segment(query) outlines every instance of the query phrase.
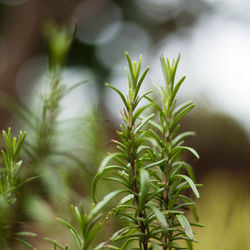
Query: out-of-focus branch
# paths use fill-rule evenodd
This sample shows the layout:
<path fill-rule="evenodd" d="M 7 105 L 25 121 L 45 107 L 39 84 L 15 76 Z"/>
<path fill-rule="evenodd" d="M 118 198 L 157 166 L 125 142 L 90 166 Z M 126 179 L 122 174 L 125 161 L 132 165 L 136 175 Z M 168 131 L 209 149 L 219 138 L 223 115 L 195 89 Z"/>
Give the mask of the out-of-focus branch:
<path fill-rule="evenodd" d="M 21 5 L 15 6 L 5 7 L 5 18 L 0 31 L 6 44 L 6 47 L 2 53 L 0 48 L 0 90 L 6 92 L 14 98 L 18 99 L 17 90 L 16 92 L 15 83 L 16 77 L 19 70 L 23 63 L 33 56 L 42 52 L 44 47 L 42 28 L 44 21 L 51 19 L 60 22 L 66 22 L 71 15 L 72 9 L 73 11 L 80 0 L 73 0 L 69 1 L 65 0 L 57 0 L 53 1 L 45 0 L 30 0 Z M 1 109 L 0 128 L 5 126 L 5 124 L 12 115 Z M 26 83 L 22 83 L 24 88 L 26 87 Z"/>

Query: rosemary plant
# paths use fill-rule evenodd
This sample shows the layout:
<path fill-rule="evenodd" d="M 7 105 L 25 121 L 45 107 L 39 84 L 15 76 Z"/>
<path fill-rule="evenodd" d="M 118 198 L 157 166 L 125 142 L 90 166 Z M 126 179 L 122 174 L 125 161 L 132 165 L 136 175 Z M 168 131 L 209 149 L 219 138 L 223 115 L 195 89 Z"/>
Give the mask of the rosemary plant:
<path fill-rule="evenodd" d="M 125 173 L 120 175 L 125 181 L 127 173 L 130 175 L 130 179 L 128 179 L 126 185 L 130 187 L 132 191 L 124 199 L 131 199 L 131 194 L 136 194 L 136 214 L 141 217 L 143 217 L 143 210 L 144 202 L 138 195 L 140 183 L 138 183 L 138 168 L 135 164 L 135 161 L 138 155 L 134 155 L 137 151 L 140 144 L 134 143 L 135 137 L 139 135 L 140 130 L 152 116 L 151 115 L 144 119 L 144 121 L 137 125 L 136 129 L 134 129 L 136 118 L 142 113 L 146 106 L 141 108 L 134 114 L 135 109 L 143 97 L 138 95 L 140 87 L 149 69 L 148 67 L 144 72 L 140 78 L 141 59 L 140 57 L 139 65 L 133 64 L 133 71 L 129 71 L 133 78 L 129 78 L 130 92 L 127 101 L 121 92 L 108 84 L 107 85 L 118 92 L 125 104 L 126 108 L 124 111 L 124 123 L 127 119 L 130 121 L 123 126 L 124 134 L 128 133 L 130 146 L 128 160 L 132 167 Z M 106 195 L 103 200 L 93 205 L 88 214 L 85 214 L 83 210 L 79 210 L 77 207 L 73 207 L 74 213 L 78 223 L 78 229 L 64 220 L 58 219 L 69 229 L 76 241 L 79 250 L 82 249 L 87 250 L 96 233 L 99 228 L 99 224 L 97 223 L 101 218 L 103 214 L 100 211 L 105 205 L 109 203 L 111 199 L 128 190 L 125 189 L 118 189 Z M 96 185 L 100 177 L 106 172 L 116 170 L 123 170 L 124 166 L 113 165 L 108 168 L 106 167 L 106 163 L 113 159 L 117 159 L 120 164 L 119 153 L 108 156 L 103 162 L 98 173 L 93 180 L 92 191 L 92 197 L 96 203 L 95 192 Z M 57 249 L 67 250 L 67 246 L 64 247 L 55 241 L 47 238 L 45 239 L 53 244 L 54 248 Z M 106 247 L 114 248 L 114 246 L 105 242 L 98 245 L 95 249 L 99 249 Z M 140 231 L 145 234 L 146 227 L 143 221 L 138 220 Z M 143 235 L 142 237 L 138 236 L 138 238 L 143 245 L 147 244 L 147 240 Z M 125 230 L 129 229 L 133 231 L 133 227 L 137 227 L 137 223 L 135 223 L 125 228 Z M 108 179 L 120 181 L 112 177 L 107 177 Z M 126 54 L 129 63 L 131 63 L 130 57 Z M 121 132 L 120 136 L 126 139 Z M 120 142 L 116 142 L 119 148 Z M 141 175 L 148 173 L 146 172 L 142 172 Z M 123 201 L 120 206 L 122 208 Z M 115 238 L 115 233 L 112 238 Z M 148 92 L 144 95 L 150 94 Z"/>
<path fill-rule="evenodd" d="M 6 150 L 1 150 L 2 158 L 4 163 L 1 167 L 0 178 L 0 240 L 1 249 L 9 249 L 9 243 L 12 243 L 14 241 L 18 241 L 31 249 L 32 247 L 30 244 L 20 237 L 25 236 L 36 236 L 36 234 L 27 232 L 15 232 L 12 227 L 16 225 L 16 222 L 12 213 L 13 208 L 16 204 L 17 200 L 17 191 L 20 187 L 33 180 L 34 177 L 21 182 L 18 177 L 20 169 L 23 161 L 19 160 L 19 156 L 26 134 L 21 131 L 18 138 L 12 136 L 10 127 L 7 133 L 4 130 L 2 133 Z"/>
<path fill-rule="evenodd" d="M 118 191 L 114 191 L 105 196 L 102 201 L 98 202 L 97 204 L 93 204 L 88 213 L 85 212 L 83 206 L 77 207 L 79 206 L 71 206 L 74 216 L 77 222 L 77 226 L 74 225 L 60 218 L 56 219 L 63 224 L 68 229 L 72 236 L 76 244 L 78 250 L 83 250 L 94 249 L 91 246 L 92 242 L 95 238 L 97 233 L 101 228 L 101 224 L 100 220 L 102 219 L 103 215 L 101 211 L 105 205 L 107 205 L 113 197 L 120 193 L 119 189 Z M 68 245 L 64 246 L 60 244 L 54 240 L 49 238 L 45 238 L 46 241 L 52 244 L 55 250 L 57 249 L 64 250 L 68 250 Z"/>
<path fill-rule="evenodd" d="M 31 141 L 26 144 L 26 150 L 31 160 L 31 165 L 36 165 L 38 162 L 43 161 L 49 156 L 53 154 L 56 147 L 55 142 L 57 126 L 57 119 L 61 110 L 60 103 L 63 97 L 70 91 L 62 82 L 62 72 L 67 54 L 73 38 L 72 32 L 65 28 L 60 28 L 51 23 L 47 23 L 45 31 L 48 38 L 48 43 L 50 52 L 48 78 L 49 83 L 48 86 L 48 90 L 41 94 L 42 100 L 42 105 L 41 110 L 39 110 L 40 115 L 33 114 L 34 120 L 30 119 L 28 124 L 31 124 L 30 129 L 34 135 Z M 32 111 L 28 112 L 32 114 Z"/>
<path fill-rule="evenodd" d="M 29 175 L 40 175 L 39 181 L 34 188 L 34 192 L 49 198 L 53 202 L 60 200 L 65 197 L 70 198 L 64 194 L 70 192 L 69 188 L 59 175 L 59 171 L 66 172 L 66 170 L 61 167 L 67 159 L 70 163 L 75 162 L 84 169 L 85 165 L 81 160 L 64 147 L 60 147 L 59 142 L 60 136 L 64 136 L 68 131 L 61 131 L 61 123 L 58 118 L 62 108 L 61 103 L 62 99 L 71 91 L 84 82 L 74 84 L 72 87 L 68 87 L 64 84 L 62 75 L 64 68 L 67 55 L 73 39 L 73 33 L 69 28 L 55 26 L 54 24 L 48 23 L 45 28 L 45 32 L 47 36 L 48 44 L 50 52 L 49 63 L 49 68 L 47 74 L 47 88 L 40 94 L 40 105 L 36 111 L 34 112 L 28 108 L 22 109 L 20 113 L 29 118 L 24 121 L 29 131 L 29 136 L 24 146 L 28 163 L 30 166 L 30 170 Z"/>
<path fill-rule="evenodd" d="M 10 205 L 14 204 L 16 200 L 15 195 L 15 191 L 16 191 L 18 187 L 17 181 L 17 175 L 22 164 L 22 161 L 18 161 L 19 154 L 22 147 L 22 145 L 26 135 L 26 133 L 20 132 L 18 140 L 16 137 L 12 137 L 11 133 L 11 129 L 9 128 L 7 134 L 4 130 L 2 133 L 6 149 L 6 153 L 4 150 L 1 150 L 2 156 L 4 160 L 4 165 L 5 167 L 1 173 L 0 191 L 1 193 L 2 198 Z"/>
<path fill-rule="evenodd" d="M 186 240 L 189 248 L 192 249 L 192 243 L 194 240 L 193 233 L 190 224 L 196 226 L 202 226 L 196 223 L 190 223 L 186 217 L 184 212 L 188 210 L 192 211 L 196 220 L 198 219 L 194 202 L 184 191 L 191 188 L 196 198 L 199 198 L 199 193 L 196 187 L 201 185 L 194 184 L 194 176 L 192 168 L 189 164 L 184 161 L 179 159 L 182 152 L 186 150 L 190 152 L 197 158 L 199 157 L 196 151 L 192 148 L 183 145 L 185 137 L 194 135 L 194 132 L 189 131 L 178 133 L 180 127 L 179 122 L 195 105 L 191 102 L 187 102 L 176 106 L 176 95 L 185 78 L 184 76 L 175 85 L 175 77 L 177 68 L 180 58 L 180 56 L 170 64 L 169 60 L 166 60 L 162 55 L 161 60 L 162 68 L 165 81 L 165 88 L 159 88 L 161 100 L 161 106 L 154 101 L 146 96 L 157 112 L 158 117 L 157 121 L 150 121 L 151 127 L 146 131 L 146 135 L 153 141 L 151 156 L 152 160 L 161 163 L 155 166 L 153 176 L 158 180 L 156 185 L 159 189 L 164 188 L 158 199 L 159 203 L 155 204 L 159 208 L 153 208 L 152 212 L 159 210 L 155 214 L 156 218 L 161 225 L 164 220 L 165 230 L 157 235 L 157 239 L 164 250 L 169 249 L 182 249 L 177 240 Z"/>
<path fill-rule="evenodd" d="M 116 145 L 117 151 L 104 158 L 97 173 L 92 182 L 92 196 L 94 203 L 88 213 L 85 213 L 82 207 L 72 206 L 77 223 L 76 227 L 64 220 L 57 219 L 66 226 L 71 233 L 79 250 L 93 249 L 92 242 L 100 228 L 100 220 L 103 216 L 102 209 L 115 197 L 120 200 L 110 213 L 115 215 L 126 222 L 107 241 L 99 244 L 94 250 L 105 248 L 114 249 L 164 250 L 183 249 L 193 249 L 192 243 L 195 242 L 192 226 L 203 226 L 190 221 L 187 211 L 192 211 L 194 218 L 198 220 L 195 204 L 190 193 L 186 193 L 187 189 L 191 189 L 198 199 L 199 195 L 197 187 L 201 185 L 195 183 L 192 167 L 180 158 L 183 151 L 188 151 L 198 158 L 198 154 L 193 148 L 184 146 L 184 138 L 195 134 L 191 132 L 179 132 L 180 127 L 179 122 L 194 106 L 192 101 L 177 105 L 176 95 L 185 78 L 181 78 L 175 85 L 175 76 L 180 57 L 171 63 L 162 56 L 161 61 L 165 83 L 165 87 L 160 87 L 159 92 L 161 99 L 160 105 L 149 96 L 152 90 L 140 95 L 140 89 L 149 69 L 147 67 L 141 74 L 141 66 L 142 58 L 140 57 L 138 63 L 132 62 L 127 52 L 125 53 L 128 64 L 127 74 L 129 91 L 126 96 L 111 84 L 105 84 L 119 95 L 124 105 L 121 115 L 122 121 L 121 130 L 116 132 L 120 140 L 112 140 Z M 107 194 L 100 202 L 96 202 L 96 189 L 100 178 L 117 183 L 120 188 Z M 53 240 L 46 238 L 56 249 L 67 250 L 69 246 L 63 246 Z M 140 101 L 144 98 L 150 102 L 146 105 L 141 105 Z M 146 109 L 151 109 L 151 114 L 145 116 Z M 182 241 L 186 242 L 187 248 L 183 247 Z"/>
<path fill-rule="evenodd" d="M 196 219 L 198 219 L 193 199 L 184 192 L 190 188 L 198 199 L 199 197 L 197 186 L 194 182 L 194 176 L 191 166 L 179 159 L 182 152 L 186 150 L 192 153 L 195 157 L 200 158 L 195 150 L 183 145 L 185 136 L 193 135 L 193 132 L 178 133 L 180 119 L 195 106 L 190 102 L 176 106 L 176 95 L 185 78 L 184 77 L 175 85 L 175 75 L 180 57 L 171 64 L 162 56 L 161 60 L 165 82 L 165 88 L 159 88 L 161 99 L 160 105 L 149 97 L 150 91 L 142 95 L 138 93 L 149 69 L 148 67 L 140 76 L 141 66 L 141 56 L 138 63 L 132 62 L 127 52 L 126 54 L 128 68 L 127 72 L 128 78 L 129 91 L 126 96 L 113 86 L 109 84 L 105 84 L 119 94 L 124 106 L 121 116 L 122 120 L 121 129 L 117 133 L 120 138 L 119 142 L 114 140 L 118 151 L 109 155 L 104 160 L 92 184 L 92 194 L 95 202 L 96 186 L 100 178 L 105 175 L 104 179 L 116 182 L 121 186 L 117 194 L 123 194 L 117 206 L 113 209 L 113 213 L 126 221 L 126 225 L 113 235 L 110 240 L 114 242 L 121 241 L 121 247 L 101 243 L 96 249 L 107 247 L 115 249 L 131 249 L 131 245 L 136 249 L 160 249 L 164 250 L 183 249 L 179 244 L 179 240 L 185 240 L 189 249 L 192 249 L 192 243 L 194 239 L 191 225 L 201 226 L 198 224 L 189 222 L 185 214 L 190 208 L 194 213 Z M 156 112 L 144 117 L 145 110 L 150 107 Z M 149 105 L 138 106 L 143 97 L 149 101 Z"/>

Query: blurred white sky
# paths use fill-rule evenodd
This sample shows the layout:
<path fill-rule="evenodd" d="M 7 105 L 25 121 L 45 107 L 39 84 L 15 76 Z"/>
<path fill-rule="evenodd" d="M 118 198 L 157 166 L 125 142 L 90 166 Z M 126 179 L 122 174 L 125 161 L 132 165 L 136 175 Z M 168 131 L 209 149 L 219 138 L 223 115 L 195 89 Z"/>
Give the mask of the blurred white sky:
<path fill-rule="evenodd" d="M 197 104 L 201 103 L 209 109 L 216 109 L 230 115 L 240 122 L 246 130 L 250 133 L 250 81 L 248 72 L 250 71 L 250 21 L 247 10 L 250 9 L 249 1 L 220 1 L 216 4 L 220 4 L 216 12 L 209 14 L 203 16 L 192 30 L 183 30 L 162 42 L 160 46 L 155 50 L 151 51 L 148 55 L 142 51 L 142 53 L 151 66 L 151 71 L 149 75 L 149 82 L 163 83 L 159 57 L 163 54 L 171 59 L 178 56 L 178 52 L 182 55 L 179 67 L 178 76 L 187 75 L 187 79 L 184 84 L 180 94 L 186 99 L 193 99 Z M 110 110 L 117 116 L 120 103 L 117 97 L 112 93 L 107 93 Z M 114 73 L 114 79 L 109 79 L 112 83 L 124 90 L 125 78 L 115 77 L 121 73 L 117 74 Z M 110 102 L 110 98 L 114 98 L 116 105 Z"/>
<path fill-rule="evenodd" d="M 250 63 L 250 25 L 245 24 L 238 21 L 230 19 L 226 17 L 220 17 L 216 15 L 209 15 L 202 18 L 195 28 L 187 38 L 182 34 L 172 37 L 163 47 L 158 49 L 157 58 L 162 53 L 171 58 L 176 57 L 180 52 L 182 56 L 179 68 L 179 75 L 187 75 L 187 81 L 183 84 L 182 95 L 186 98 L 193 99 L 199 103 L 201 102 L 206 107 L 211 109 L 215 108 L 220 111 L 227 113 L 235 118 L 242 123 L 245 128 L 250 132 L 250 81 L 249 77 Z M 159 62 L 157 69 L 153 66 L 155 71 L 154 76 L 160 74 L 159 69 Z M 212 107 L 207 106 L 212 105 Z"/>

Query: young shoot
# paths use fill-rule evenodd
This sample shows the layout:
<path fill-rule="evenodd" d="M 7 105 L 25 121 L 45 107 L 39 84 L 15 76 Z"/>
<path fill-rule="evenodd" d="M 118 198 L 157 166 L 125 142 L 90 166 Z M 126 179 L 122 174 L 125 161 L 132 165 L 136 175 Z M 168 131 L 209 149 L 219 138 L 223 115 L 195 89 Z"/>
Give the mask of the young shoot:
<path fill-rule="evenodd" d="M 175 76 L 180 57 L 171 63 L 162 56 L 161 61 L 165 84 L 160 90 L 161 104 L 149 97 L 150 91 L 140 96 L 140 89 L 149 69 L 148 67 L 141 75 L 141 56 L 138 63 L 132 62 L 127 52 L 126 57 L 128 64 L 127 73 L 129 90 L 127 96 L 110 84 L 105 84 L 120 96 L 124 106 L 121 113 L 121 130 L 117 131 L 120 141 L 113 140 L 117 148 L 117 152 L 109 154 L 103 161 L 95 178 L 92 185 L 92 194 L 95 201 L 96 184 L 103 175 L 105 180 L 118 183 L 121 187 L 122 194 L 117 205 L 112 212 L 125 222 L 124 227 L 114 234 L 109 241 L 120 242 L 119 247 L 105 243 L 99 245 L 115 249 L 139 249 L 143 250 L 154 249 L 170 250 L 175 249 L 183 249 L 183 245 L 178 242 L 182 240 L 186 241 L 188 249 L 192 249 L 192 244 L 195 240 L 191 226 L 202 226 L 199 224 L 190 222 L 186 214 L 190 209 L 197 220 L 196 206 L 191 197 L 187 195 L 186 190 L 191 189 L 196 197 L 199 198 L 198 186 L 195 182 L 192 167 L 180 158 L 183 151 L 188 151 L 198 158 L 197 152 L 193 149 L 184 145 L 184 138 L 194 134 L 193 132 L 185 132 L 179 133 L 179 122 L 195 105 L 191 102 L 177 105 L 176 95 L 185 78 L 184 76 L 175 84 Z M 138 105 L 143 98 L 149 100 L 149 105 Z M 151 108 L 152 113 L 145 116 L 146 108 Z"/>

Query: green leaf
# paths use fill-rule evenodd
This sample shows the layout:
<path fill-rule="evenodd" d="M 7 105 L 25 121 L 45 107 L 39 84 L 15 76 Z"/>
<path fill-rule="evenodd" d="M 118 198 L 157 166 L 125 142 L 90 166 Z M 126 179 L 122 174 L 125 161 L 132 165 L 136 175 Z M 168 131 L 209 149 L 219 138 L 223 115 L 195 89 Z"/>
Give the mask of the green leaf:
<path fill-rule="evenodd" d="M 110 200 L 119 194 L 125 191 L 123 190 L 117 190 L 115 191 L 114 191 L 108 194 L 104 197 L 102 201 L 98 202 L 94 207 L 94 208 L 90 210 L 88 217 L 88 221 L 92 219 L 106 204 L 110 202 Z"/>
<path fill-rule="evenodd" d="M 190 136 L 194 136 L 195 134 L 195 132 L 191 131 L 186 131 L 188 132 L 184 132 L 175 137 L 173 141 L 173 145 L 175 145 L 180 141 L 186 137 Z"/>
<path fill-rule="evenodd" d="M 195 179 L 194 173 L 192 167 L 192 166 L 185 162 L 184 163 L 183 168 L 185 169 L 189 177 L 194 181 Z"/>
<path fill-rule="evenodd" d="M 98 170 L 98 173 L 103 171 L 104 167 L 105 169 L 106 167 L 111 160 L 117 158 L 115 157 L 122 155 L 119 153 L 114 153 L 110 154 L 103 159 Z"/>
<path fill-rule="evenodd" d="M 76 229 L 76 228 L 66 221 L 60 218 L 57 218 L 58 222 L 59 221 L 67 227 L 75 239 L 77 244 L 80 249 L 81 247 L 81 239 Z"/>
<path fill-rule="evenodd" d="M 164 147 L 164 143 L 161 139 L 159 135 L 153 130 L 151 129 L 147 129 L 149 130 L 145 131 L 145 133 L 148 137 L 153 139 L 153 140 L 157 142 L 157 143 L 160 147 Z"/>
<path fill-rule="evenodd" d="M 167 232 L 169 228 L 169 226 L 166 219 L 164 215 L 158 208 L 154 206 L 150 206 L 151 211 L 153 212 L 158 222 L 159 222 L 164 233 L 168 233 Z"/>
<path fill-rule="evenodd" d="M 193 215 L 197 222 L 199 221 L 199 217 L 197 213 L 196 205 L 195 204 L 191 198 L 185 195 L 181 194 L 180 196 L 179 194 L 179 198 L 181 198 L 184 202 L 189 203 L 191 204 L 188 206 L 191 211 L 193 214 Z"/>
<path fill-rule="evenodd" d="M 15 191 L 21 187 L 27 184 L 28 183 L 29 183 L 38 178 L 40 177 L 38 176 L 34 176 L 30 178 L 25 180 L 24 181 L 19 183 L 14 187 L 13 188 Z"/>
<path fill-rule="evenodd" d="M 94 217 L 91 221 L 90 223 L 89 221 L 88 227 L 88 231 L 90 231 L 97 222 L 102 218 L 103 214 L 101 213 L 100 213 Z"/>
<path fill-rule="evenodd" d="M 113 234 L 110 238 L 109 240 L 114 241 L 119 240 L 120 237 L 128 233 L 131 229 L 131 228 L 134 229 L 134 226 L 129 226 L 122 228 L 113 233 Z"/>
<path fill-rule="evenodd" d="M 139 97 L 140 96 L 137 96 L 135 102 L 134 100 L 133 108 L 135 109 L 140 102 L 144 97 L 145 99 L 147 95 L 153 92 L 152 90 L 145 92 L 144 94 Z"/>
<path fill-rule="evenodd" d="M 163 192 L 164 190 L 164 188 L 163 187 L 158 189 L 154 192 L 149 194 L 149 196 L 147 198 L 147 202 L 151 200 L 152 198 L 156 198 L 157 200 L 157 195 Z"/>
<path fill-rule="evenodd" d="M 25 246 L 31 248 L 29 249 L 33 249 L 32 245 L 26 241 L 22 239 L 16 238 L 12 238 L 15 240 L 19 242 Z"/>
<path fill-rule="evenodd" d="M 142 121 L 141 121 L 136 125 L 136 129 L 134 130 L 134 134 L 137 134 L 146 123 L 153 118 L 155 114 L 153 113 L 148 116 L 142 119 Z"/>
<path fill-rule="evenodd" d="M 192 229 L 188 221 L 184 215 L 182 214 L 177 214 L 176 217 L 180 223 L 182 227 L 183 227 L 188 238 L 193 239 L 193 234 Z"/>
<path fill-rule="evenodd" d="M 178 64 L 179 64 L 180 58 L 181 57 L 179 53 L 177 60 L 176 59 L 176 63 L 174 59 L 173 61 L 172 72 L 173 80 L 174 82 L 175 78 L 176 72 Z"/>
<path fill-rule="evenodd" d="M 23 133 L 21 130 L 20 132 L 18 141 L 17 146 L 15 149 L 14 158 L 15 162 L 17 160 L 23 144 L 24 140 L 26 136 L 26 132 Z"/>
<path fill-rule="evenodd" d="M 176 178 L 182 178 L 186 180 L 193 191 L 196 197 L 199 198 L 200 198 L 199 192 L 198 191 L 192 179 L 189 177 L 185 175 L 178 174 L 174 176 L 173 179 Z"/>
<path fill-rule="evenodd" d="M 140 172 L 140 185 L 139 200 L 138 205 L 137 212 L 140 212 L 141 210 L 144 206 L 147 199 L 148 192 L 150 184 L 150 178 L 148 173 L 145 169 L 141 169 Z"/>
<path fill-rule="evenodd" d="M 156 244 L 158 243 L 153 242 L 152 245 L 152 250 L 161 250 L 160 245 Z"/>
<path fill-rule="evenodd" d="M 169 102 L 169 107 L 171 106 L 173 102 L 180 87 L 184 81 L 186 77 L 187 76 L 185 76 L 181 78 L 179 82 L 178 82 L 174 88 L 171 96 Z"/>
<path fill-rule="evenodd" d="M 136 81 L 138 79 L 140 72 L 141 69 L 142 55 L 139 56 L 138 65 L 136 71 L 135 78 L 136 76 Z"/>
<path fill-rule="evenodd" d="M 91 243 L 99 230 L 100 230 L 101 226 L 102 225 L 98 224 L 96 225 L 95 225 L 89 233 L 88 233 L 86 238 L 84 242 L 84 246 L 83 250 L 88 249 L 88 247 Z"/>
<path fill-rule="evenodd" d="M 160 165 L 166 161 L 166 159 L 162 159 L 162 160 L 151 163 L 143 167 L 143 169 L 146 169 L 151 168 L 155 166 L 159 166 Z"/>
<path fill-rule="evenodd" d="M 162 135 L 163 128 L 157 123 L 151 120 L 149 122 L 154 128 L 158 129 L 158 130 Z"/>
<path fill-rule="evenodd" d="M 2 149 L 1 152 L 4 160 L 5 168 L 8 169 L 10 165 L 10 163 L 7 155 Z"/>
<path fill-rule="evenodd" d="M 193 250 L 193 245 L 192 241 L 188 240 L 186 240 L 187 245 L 189 250 Z"/>
<path fill-rule="evenodd" d="M 188 106 L 183 110 L 175 117 L 170 125 L 170 129 L 169 127 L 170 132 L 172 131 L 182 118 L 183 116 L 189 112 L 189 111 L 193 109 L 195 105 L 193 104 L 192 104 Z"/>
<path fill-rule="evenodd" d="M 137 150 L 137 154 L 139 154 L 143 152 L 147 152 L 149 155 L 148 150 L 150 151 L 150 155 L 153 155 L 153 152 L 151 148 L 147 146 L 141 145 L 140 145 Z"/>
<path fill-rule="evenodd" d="M 203 224 L 190 222 L 190 224 L 191 226 L 200 227 L 202 228 L 205 227 Z"/>
<path fill-rule="evenodd" d="M 118 156 L 120 156 L 120 153 L 114 153 L 105 157 L 101 163 L 97 173 L 92 182 L 91 187 L 91 192 L 92 198 L 95 203 L 97 202 L 96 199 L 95 195 L 96 191 L 96 187 L 99 180 L 104 173 L 117 169 L 118 170 L 123 170 L 125 169 L 120 166 L 115 166 L 117 165 L 107 167 L 107 165 L 110 161 Z"/>
<path fill-rule="evenodd" d="M 96 187 L 99 180 L 105 173 L 115 170 L 123 170 L 123 168 L 119 166 L 113 165 L 115 166 L 110 166 L 106 167 L 103 169 L 102 170 L 102 171 L 97 173 L 92 182 L 91 188 L 91 192 L 92 198 L 95 203 L 97 203 L 95 195 L 96 191 Z"/>
<path fill-rule="evenodd" d="M 180 152 L 184 151 L 182 150 L 187 150 L 193 154 L 197 159 L 199 159 L 199 155 L 198 154 L 193 148 L 185 146 L 177 146 L 179 147 L 175 147 L 171 152 L 171 156 L 172 156 L 177 153 Z"/>
<path fill-rule="evenodd" d="M 8 135 L 3 129 L 2 134 L 6 148 L 8 158 L 10 159 L 14 156 L 13 155 L 12 141 L 11 137 L 12 139 L 11 134 L 11 128 L 8 128 Z"/>
<path fill-rule="evenodd" d="M 137 86 L 136 87 L 135 95 L 136 97 L 138 93 L 142 83 L 144 80 L 149 70 L 149 67 L 147 67 L 145 71 L 143 73 L 141 77 L 138 82 Z"/>
<path fill-rule="evenodd" d="M 17 236 L 26 236 L 33 237 L 37 237 L 37 234 L 29 232 L 18 232 L 14 234 Z"/>
<path fill-rule="evenodd" d="M 106 243 L 107 242 L 103 242 L 99 244 L 92 250 L 99 250 L 104 248 Z"/>
<path fill-rule="evenodd" d="M 133 66 L 129 55 L 128 52 L 125 52 L 125 54 L 129 67 L 130 74 L 132 81 L 133 86 L 131 87 L 135 88 L 134 83 L 135 85 L 135 78 L 133 68 Z"/>
<path fill-rule="evenodd" d="M 171 91 L 169 87 L 170 83 L 169 75 L 170 71 L 169 73 L 169 69 L 168 67 L 164 56 L 161 56 L 161 61 L 162 69 L 165 81 L 167 88 L 168 93 L 170 96 L 170 91 Z"/>
<path fill-rule="evenodd" d="M 22 161 L 21 160 L 13 164 L 14 165 L 12 171 L 12 175 L 14 179 L 16 177 L 19 170 L 22 164 Z"/>
<path fill-rule="evenodd" d="M 178 244 L 174 242 L 166 244 L 166 246 L 171 247 L 170 250 L 172 248 L 176 250 L 183 249 L 188 249 L 186 247 L 182 247 Z"/>
<path fill-rule="evenodd" d="M 192 101 L 189 101 L 185 102 L 181 104 L 174 109 L 173 114 L 175 116 L 184 109 L 190 106 L 191 105 L 193 105 L 193 102 Z"/>
<path fill-rule="evenodd" d="M 178 162 L 180 161 L 176 162 L 172 165 L 172 168 L 169 174 L 171 180 L 176 174 L 180 174 L 180 173 L 184 165 L 184 162 Z"/>
<path fill-rule="evenodd" d="M 121 199 L 121 200 L 118 205 L 119 206 L 125 204 L 130 201 L 133 200 L 134 196 L 133 194 L 128 194 L 128 195 Z"/>
<path fill-rule="evenodd" d="M 81 228 L 82 232 L 83 230 L 83 224 L 85 223 L 82 223 L 82 217 L 80 212 L 77 206 L 70 205 L 72 206 L 71 207 L 77 220 L 79 228 Z M 83 218 L 85 217 L 84 215 Z"/>
<path fill-rule="evenodd" d="M 121 247 L 122 248 L 118 248 L 119 250 L 123 250 L 127 249 L 128 246 L 131 242 L 136 240 L 136 241 L 138 240 L 133 237 L 135 235 L 132 235 L 128 237 L 130 238 L 126 240 Z"/>
<path fill-rule="evenodd" d="M 165 117 L 165 115 L 161 108 L 157 103 L 147 96 L 144 97 L 155 107 L 155 109 L 163 116 L 161 117 Z"/>
<path fill-rule="evenodd" d="M 129 186 L 128 181 L 123 179 L 123 177 L 122 179 L 120 175 L 118 178 L 114 177 L 105 177 L 104 180 L 108 180 L 116 182 L 128 188 L 129 188 Z"/>
<path fill-rule="evenodd" d="M 142 113 L 146 108 L 150 107 L 150 104 L 143 106 L 137 109 L 134 115 L 133 116 L 133 124 L 136 120 Z"/>
<path fill-rule="evenodd" d="M 129 107 L 125 97 L 124 96 L 121 92 L 121 91 L 118 90 L 118 89 L 111 85 L 107 83 L 104 85 L 112 89 L 116 92 L 117 92 L 117 93 L 121 98 L 123 102 L 126 107 L 127 111 L 129 111 Z"/>
<path fill-rule="evenodd" d="M 55 241 L 55 240 L 45 237 L 44 240 L 45 240 L 50 243 L 59 248 L 62 250 L 66 250 L 67 248 L 67 246 L 65 247 Z"/>

